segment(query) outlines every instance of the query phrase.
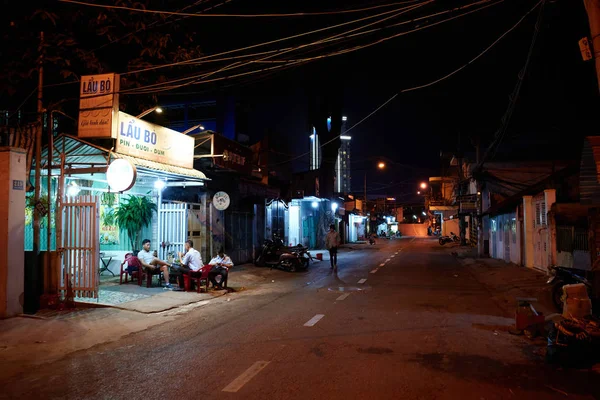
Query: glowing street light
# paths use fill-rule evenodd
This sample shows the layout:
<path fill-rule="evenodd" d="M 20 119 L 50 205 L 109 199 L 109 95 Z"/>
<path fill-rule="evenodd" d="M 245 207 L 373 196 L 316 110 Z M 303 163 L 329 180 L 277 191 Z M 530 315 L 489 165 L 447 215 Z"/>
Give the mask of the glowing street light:
<path fill-rule="evenodd" d="M 384 162 L 379 162 L 378 164 L 378 168 L 380 169 L 384 169 L 386 165 Z"/>
<path fill-rule="evenodd" d="M 423 182 L 420 184 L 420 188 L 422 189 L 426 189 L 427 187 L 427 183 Z"/>
<path fill-rule="evenodd" d="M 163 110 L 160 106 L 156 106 L 146 110 L 137 116 L 137 118 L 141 118 L 153 112 L 159 113 L 159 114 L 163 112 Z"/>

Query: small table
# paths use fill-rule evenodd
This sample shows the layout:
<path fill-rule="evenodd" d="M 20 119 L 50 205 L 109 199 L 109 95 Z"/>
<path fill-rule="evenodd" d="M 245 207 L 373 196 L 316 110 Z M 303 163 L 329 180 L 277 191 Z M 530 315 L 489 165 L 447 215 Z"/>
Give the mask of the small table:
<path fill-rule="evenodd" d="M 111 263 L 112 259 L 117 255 L 111 254 L 100 253 L 100 260 L 103 265 L 100 269 L 99 272 L 99 276 L 100 274 L 101 276 L 102 272 L 106 271 L 110 272 L 113 276 L 117 276 L 109 269 L 110 261 Z M 104 260 L 108 259 L 108 261 L 107 262 Z"/>

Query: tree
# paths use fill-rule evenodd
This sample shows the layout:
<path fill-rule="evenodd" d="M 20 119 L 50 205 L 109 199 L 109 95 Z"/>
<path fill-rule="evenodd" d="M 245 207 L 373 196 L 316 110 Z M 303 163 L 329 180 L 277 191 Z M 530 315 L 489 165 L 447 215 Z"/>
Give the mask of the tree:
<path fill-rule="evenodd" d="M 43 56 L 45 85 L 52 85 L 76 82 L 81 75 L 110 72 L 123 72 L 136 70 L 152 65 L 184 61 L 201 55 L 200 47 L 195 43 L 196 32 L 192 24 L 184 18 L 120 10 L 92 8 L 63 3 L 17 2 L 14 9 L 11 2 L 11 11 L 0 18 L 6 28 L 2 36 L 4 45 L 0 51 L 0 56 L 4 61 L 0 71 L 0 106 L 4 109 L 15 109 L 36 88 L 39 57 Z M 129 89 L 167 80 L 171 74 L 179 75 L 187 67 L 178 67 L 122 76 L 121 89 Z M 44 91 L 44 106 L 61 101 L 60 108 L 74 113 L 77 108 L 77 85 L 49 87 Z M 115 0 L 115 5 L 139 8 L 163 8 L 164 2 L 160 0 Z M 127 100 L 136 110 L 156 102 L 155 94 L 130 96 Z M 31 96 L 26 108 L 35 115 L 35 96 Z M 40 32 L 44 32 L 44 41 L 40 42 Z"/>
<path fill-rule="evenodd" d="M 157 206 L 149 197 L 145 196 L 138 197 L 130 194 L 128 198 L 123 200 L 114 214 L 116 222 L 120 229 L 127 232 L 130 242 L 132 250 L 140 250 L 140 237 L 142 228 L 149 226 L 152 222 L 152 213 L 157 211 Z"/>

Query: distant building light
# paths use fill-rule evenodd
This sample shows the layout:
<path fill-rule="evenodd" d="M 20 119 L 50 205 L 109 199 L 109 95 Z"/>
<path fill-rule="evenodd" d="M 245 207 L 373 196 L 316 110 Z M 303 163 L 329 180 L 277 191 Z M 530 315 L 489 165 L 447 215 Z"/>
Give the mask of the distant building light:
<path fill-rule="evenodd" d="M 347 121 L 347 117 L 345 116 L 343 116 L 342 119 L 342 121 Z"/>
<path fill-rule="evenodd" d="M 312 203 L 312 207 L 316 209 L 317 207 L 318 209 L 319 203 L 315 201 L 314 201 Z"/>
<path fill-rule="evenodd" d="M 343 135 L 341 135 L 340 138 L 342 140 L 351 140 L 351 136 Z"/>

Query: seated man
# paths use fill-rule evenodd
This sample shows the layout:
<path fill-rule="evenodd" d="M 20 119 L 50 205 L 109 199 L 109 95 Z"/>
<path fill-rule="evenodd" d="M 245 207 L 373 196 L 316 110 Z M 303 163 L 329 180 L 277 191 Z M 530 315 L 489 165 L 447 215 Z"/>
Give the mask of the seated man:
<path fill-rule="evenodd" d="M 173 267 L 174 268 L 183 274 L 187 274 L 200 271 L 203 265 L 200 253 L 193 248 L 193 241 L 188 239 L 185 243 L 185 254 L 180 253 L 179 251 L 178 256 L 181 261 L 181 265 L 174 264 Z M 180 287 L 183 287 L 183 277 L 184 276 L 180 275 L 179 283 Z"/>
<path fill-rule="evenodd" d="M 166 262 L 161 260 L 154 256 L 152 252 L 150 252 L 151 242 L 149 239 L 144 239 L 142 242 L 143 249 L 138 253 L 138 257 L 143 267 L 147 269 L 149 272 L 153 272 L 157 270 L 157 269 L 163 272 L 163 275 L 166 283 L 164 287 L 167 289 L 171 289 L 172 287 L 169 281 L 169 271 L 168 266 L 170 265 Z"/>
<path fill-rule="evenodd" d="M 208 276 L 214 287 L 218 290 L 222 290 L 221 284 L 217 282 L 216 277 L 220 275 L 221 276 L 220 283 L 226 282 L 229 268 L 233 267 L 233 262 L 228 256 L 224 254 L 223 248 L 220 248 L 217 256 L 212 259 L 209 264 L 213 267 L 210 271 Z"/>

